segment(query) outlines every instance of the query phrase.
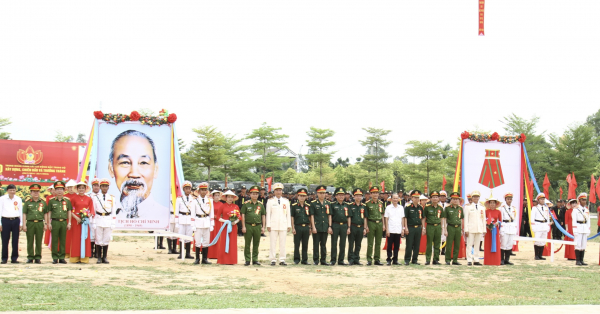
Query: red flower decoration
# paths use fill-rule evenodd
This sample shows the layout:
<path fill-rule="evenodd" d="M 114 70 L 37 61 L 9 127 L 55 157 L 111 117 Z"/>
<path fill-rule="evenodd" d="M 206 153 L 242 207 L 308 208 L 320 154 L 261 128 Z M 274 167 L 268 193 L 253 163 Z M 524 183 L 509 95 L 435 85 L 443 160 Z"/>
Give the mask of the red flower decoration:
<path fill-rule="evenodd" d="M 131 122 L 132 121 L 138 121 L 140 119 L 141 115 L 136 111 L 132 111 L 130 115 Z"/>
<path fill-rule="evenodd" d="M 519 136 L 519 141 L 520 143 L 524 143 L 526 139 L 526 137 L 524 133 L 521 133 L 520 138 Z"/>
<path fill-rule="evenodd" d="M 497 141 L 499 138 L 499 134 L 496 132 L 494 132 L 491 137 L 492 140 Z"/>
<path fill-rule="evenodd" d="M 94 115 L 96 119 L 102 119 L 104 116 L 104 114 L 100 111 L 94 111 Z"/>
<path fill-rule="evenodd" d="M 176 114 L 173 113 L 169 114 L 169 115 L 167 119 L 168 123 L 174 123 L 177 119 L 177 118 Z"/>
<path fill-rule="evenodd" d="M 465 130 L 462 134 L 461 132 L 461 137 L 462 139 L 466 139 L 469 138 L 470 134 L 466 131 Z"/>

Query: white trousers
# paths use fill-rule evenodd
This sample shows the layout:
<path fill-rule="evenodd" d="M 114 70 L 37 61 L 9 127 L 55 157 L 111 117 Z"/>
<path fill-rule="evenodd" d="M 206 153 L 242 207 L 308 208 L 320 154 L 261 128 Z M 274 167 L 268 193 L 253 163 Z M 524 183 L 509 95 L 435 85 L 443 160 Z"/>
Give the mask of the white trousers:
<path fill-rule="evenodd" d="M 533 238 L 540 239 L 547 239 L 548 233 L 549 232 L 542 232 L 538 231 L 536 232 L 535 233 L 535 237 Z M 548 243 L 544 241 L 535 241 L 534 244 L 536 246 L 544 246 Z"/>
<path fill-rule="evenodd" d="M 472 248 L 474 244 L 478 245 L 481 241 L 482 237 L 482 233 L 469 233 L 467 240 L 467 246 L 466 250 L 467 256 L 467 262 L 479 262 L 479 247 L 475 246 L 473 250 L 472 249 Z"/>
<path fill-rule="evenodd" d="M 512 250 L 513 248 L 514 239 L 515 235 L 513 234 L 502 234 L 502 232 L 500 236 L 501 250 Z"/>
<path fill-rule="evenodd" d="M 278 239 L 279 241 L 279 258 L 282 263 L 286 260 L 286 240 L 287 230 L 270 230 L 270 259 L 272 262 L 276 261 L 276 245 Z"/>
<path fill-rule="evenodd" d="M 181 234 L 192 237 L 191 236 L 193 235 L 192 225 L 188 224 L 184 225 L 179 225 L 179 232 L 177 233 Z M 184 240 L 184 243 L 189 243 L 192 241 L 188 240 Z"/>
<path fill-rule="evenodd" d="M 195 232 L 194 231 L 195 246 L 199 248 L 200 247 L 207 247 L 210 243 L 210 233 L 209 228 L 197 228 Z"/>
<path fill-rule="evenodd" d="M 171 222 L 169 226 L 169 231 L 174 233 L 178 233 L 179 229 L 176 223 L 175 222 Z M 171 236 L 167 237 L 170 239 L 177 239 L 177 237 Z"/>
<path fill-rule="evenodd" d="M 588 234 L 582 234 L 576 233 L 574 234 L 575 250 L 585 250 L 587 246 L 587 238 Z"/>
<path fill-rule="evenodd" d="M 96 227 L 95 236 L 95 243 L 96 245 L 105 246 L 109 244 L 112 231 L 113 230 L 109 227 Z"/>

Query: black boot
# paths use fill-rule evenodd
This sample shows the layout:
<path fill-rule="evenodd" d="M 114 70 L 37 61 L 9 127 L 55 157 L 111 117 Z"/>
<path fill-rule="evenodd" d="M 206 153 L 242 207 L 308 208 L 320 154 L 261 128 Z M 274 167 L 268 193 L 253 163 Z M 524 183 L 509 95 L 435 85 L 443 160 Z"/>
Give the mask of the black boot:
<path fill-rule="evenodd" d="M 91 246 L 91 256 L 92 258 L 96 258 L 95 242 L 92 241 L 90 242 Z"/>
<path fill-rule="evenodd" d="M 102 263 L 107 264 L 109 264 L 109 261 L 107 261 L 107 255 L 108 245 L 102 247 L 103 251 L 102 252 Z"/>
<path fill-rule="evenodd" d="M 485 251 L 484 250 L 482 247 L 482 243 L 484 242 L 480 241 L 479 250 L 481 252 Z"/>
<path fill-rule="evenodd" d="M 200 248 L 196 247 L 195 254 L 195 260 L 193 264 L 199 264 L 200 262 Z"/>
<path fill-rule="evenodd" d="M 96 245 L 96 250 L 97 264 L 101 264 L 102 262 L 102 246 L 98 245 Z"/>
<path fill-rule="evenodd" d="M 185 249 L 186 253 L 185 255 L 185 259 L 193 259 L 195 258 L 190 255 L 191 245 L 191 243 L 185 243 Z"/>
<path fill-rule="evenodd" d="M 507 265 L 514 265 L 514 264 L 510 262 L 510 257 L 512 254 L 512 250 L 506 250 L 505 253 L 505 259 L 504 264 Z"/>
<path fill-rule="evenodd" d="M 172 249 L 172 241 L 171 239 L 167 239 L 168 250 L 168 254 L 172 254 L 173 250 Z"/>
<path fill-rule="evenodd" d="M 540 260 L 545 260 L 547 259 L 543 257 L 543 253 L 545 246 L 540 246 L 539 249 L 539 254 Z"/>
<path fill-rule="evenodd" d="M 213 264 L 209 261 L 208 260 L 208 248 L 202 248 L 202 264 Z"/>
<path fill-rule="evenodd" d="M 182 259 L 182 255 L 181 254 L 183 251 L 183 244 L 181 240 L 180 239 L 179 246 L 179 252 L 177 253 L 178 255 L 177 259 L 178 257 L 178 259 Z"/>
<path fill-rule="evenodd" d="M 582 265 L 580 261 L 580 252 L 579 250 L 575 250 L 576 262 L 576 266 L 582 266 Z"/>
<path fill-rule="evenodd" d="M 501 264 L 499 265 L 503 265 L 505 264 L 504 259 L 505 261 L 505 250 L 501 250 Z"/>
<path fill-rule="evenodd" d="M 538 254 L 539 254 L 538 246 L 534 246 L 534 250 L 535 260 L 540 260 L 540 258 Z"/>
<path fill-rule="evenodd" d="M 584 262 L 585 250 L 580 250 L 580 262 L 582 266 L 588 266 L 588 264 Z"/>
<path fill-rule="evenodd" d="M 164 244 L 163 246 L 164 237 L 160 236 L 159 238 L 158 236 L 158 249 L 165 249 Z"/>

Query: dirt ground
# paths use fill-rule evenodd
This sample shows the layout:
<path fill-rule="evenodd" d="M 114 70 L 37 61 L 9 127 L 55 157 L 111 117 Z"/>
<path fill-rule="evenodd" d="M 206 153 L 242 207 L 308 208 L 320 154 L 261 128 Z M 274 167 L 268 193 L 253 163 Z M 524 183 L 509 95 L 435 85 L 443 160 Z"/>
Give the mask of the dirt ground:
<path fill-rule="evenodd" d="M 108 259 L 110 264 L 95 265 L 96 259 L 91 259 L 89 264 L 51 265 L 50 250 L 43 248 L 42 265 L 22 263 L 26 260 L 25 238 L 23 233 L 20 238 L 20 264 L 1 265 L 3 276 L 13 283 L 56 282 L 77 282 L 83 279 L 95 285 L 117 285 L 134 287 L 158 294 L 170 295 L 189 292 L 190 288 L 208 293 L 226 290 L 243 290 L 249 293 L 260 292 L 285 293 L 304 297 L 351 296 L 357 294 L 364 295 L 379 295 L 424 296 L 418 289 L 413 293 L 410 288 L 423 285 L 443 284 L 457 268 L 467 269 L 465 260 L 462 266 L 376 266 L 306 266 L 293 264 L 293 237 L 289 233 L 286 244 L 288 266 L 269 266 L 269 237 L 261 237 L 259 258 L 262 266 L 244 266 L 243 248 L 244 238 L 238 238 L 238 265 L 217 265 L 214 259 L 212 265 L 192 265 L 193 260 L 178 260 L 176 255 L 167 254 L 167 250 L 154 250 L 153 237 L 131 237 L 115 236 L 109 247 Z M 545 261 L 534 261 L 533 256 L 532 242 L 520 242 L 518 254 L 510 259 L 517 265 L 553 265 L 559 271 L 565 267 L 576 267 L 574 262 L 564 259 L 564 247 L 555 256 L 555 260 L 552 264 L 549 258 Z M 590 242 L 586 254 L 586 261 L 594 268 L 598 268 L 599 242 Z M 425 296 L 431 298 L 447 298 L 451 292 L 433 290 Z M 361 262 L 366 265 L 367 238 L 362 241 Z M 502 281 L 504 278 L 488 273 L 493 271 L 493 267 L 485 267 L 488 278 Z M 476 296 L 468 293 L 453 291 L 451 296 L 468 298 Z M 475 274 L 465 273 L 460 277 L 464 280 L 474 279 Z M 488 294 L 477 296 L 487 298 L 501 298 L 501 295 Z M 312 238 L 309 243 L 309 262 L 312 262 Z M 404 253 L 404 244 L 400 244 L 400 260 Z M 5 272 L 7 268 L 18 268 L 18 272 Z M 363 289 L 356 289 L 356 282 L 361 282 Z M 419 262 L 423 265 L 425 257 L 420 255 Z M 382 262 L 385 262 L 386 252 L 382 251 Z M 330 241 L 328 241 L 328 253 L 330 250 Z M 402 280 L 408 276 L 412 280 Z"/>

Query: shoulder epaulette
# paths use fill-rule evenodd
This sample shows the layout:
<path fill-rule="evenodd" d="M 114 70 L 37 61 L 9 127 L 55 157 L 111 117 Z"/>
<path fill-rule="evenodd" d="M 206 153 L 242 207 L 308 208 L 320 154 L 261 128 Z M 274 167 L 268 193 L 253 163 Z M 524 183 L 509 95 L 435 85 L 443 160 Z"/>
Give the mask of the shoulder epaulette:
<path fill-rule="evenodd" d="M 70 202 L 70 198 L 66 196 L 63 196 L 63 198 L 69 200 Z"/>
<path fill-rule="evenodd" d="M 299 203 L 295 202 L 291 205 L 294 206 L 295 206 Z"/>

